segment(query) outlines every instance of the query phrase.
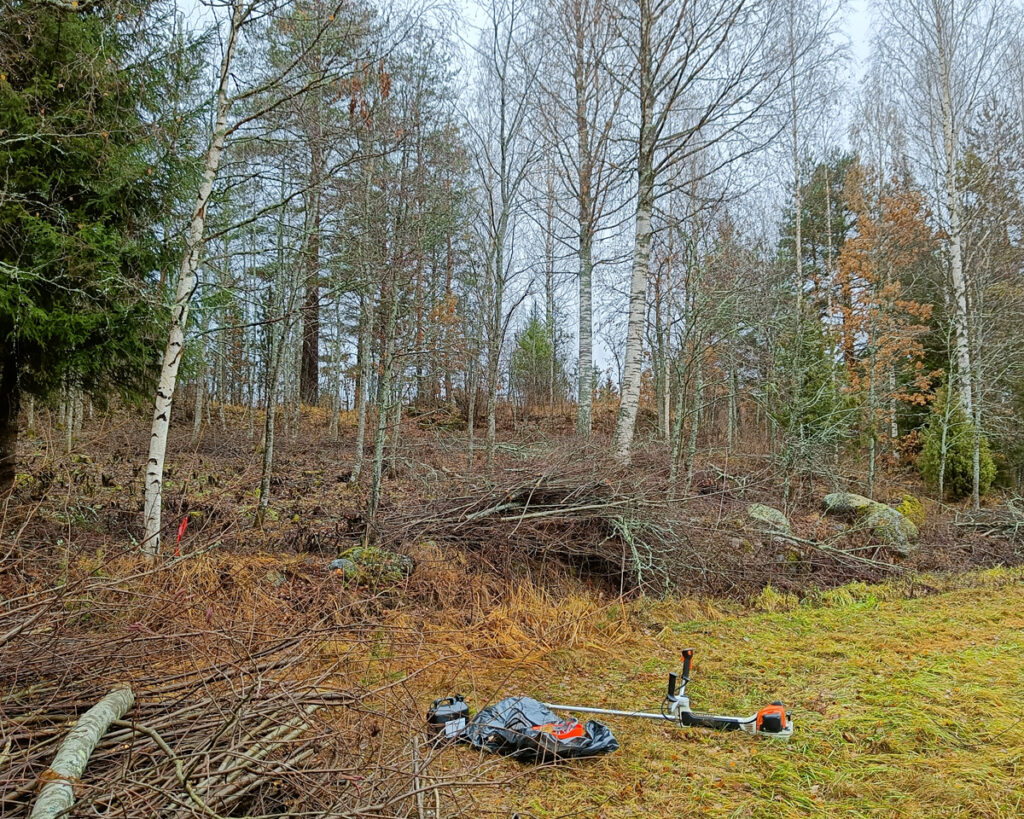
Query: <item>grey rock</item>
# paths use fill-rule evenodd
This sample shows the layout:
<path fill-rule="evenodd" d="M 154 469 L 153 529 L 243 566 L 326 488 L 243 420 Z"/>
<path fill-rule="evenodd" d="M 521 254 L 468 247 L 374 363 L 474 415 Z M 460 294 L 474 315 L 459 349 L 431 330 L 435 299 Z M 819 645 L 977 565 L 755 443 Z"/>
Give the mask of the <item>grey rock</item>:
<path fill-rule="evenodd" d="M 909 556 L 919 535 L 917 526 L 899 511 L 884 504 L 854 493 L 842 492 L 826 495 L 823 501 L 827 514 L 856 520 L 858 528 L 868 529 L 879 542 L 901 556 Z"/>
<path fill-rule="evenodd" d="M 339 571 L 348 576 L 354 573 L 358 570 L 358 565 L 355 561 L 348 558 L 338 558 L 331 561 L 328 568 L 332 571 Z"/>
<path fill-rule="evenodd" d="M 865 510 L 880 504 L 859 494 L 847 492 L 838 492 L 826 495 L 823 500 L 826 513 L 837 516 L 849 516 L 854 517 L 860 514 Z"/>
<path fill-rule="evenodd" d="M 272 569 L 267 571 L 265 578 L 267 582 L 276 587 L 280 587 L 287 582 L 287 577 L 282 572 Z"/>
<path fill-rule="evenodd" d="M 898 510 L 881 504 L 877 504 L 864 514 L 861 522 L 885 545 L 903 557 L 909 556 L 913 550 L 913 545 L 918 538 L 919 532 L 917 526 Z"/>
<path fill-rule="evenodd" d="M 760 503 L 755 503 L 748 506 L 747 513 L 750 518 L 765 526 L 765 528 L 779 532 L 787 533 L 791 532 L 791 525 L 784 513 L 777 509 Z"/>

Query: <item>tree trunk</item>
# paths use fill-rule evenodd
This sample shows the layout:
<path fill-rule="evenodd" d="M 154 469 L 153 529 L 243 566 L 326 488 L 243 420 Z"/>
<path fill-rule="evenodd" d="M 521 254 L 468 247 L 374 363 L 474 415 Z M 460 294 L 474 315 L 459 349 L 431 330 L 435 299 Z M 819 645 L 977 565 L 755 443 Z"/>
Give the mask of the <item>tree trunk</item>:
<path fill-rule="evenodd" d="M 320 151 L 314 144 L 311 161 L 312 173 L 310 198 L 310 228 L 307 243 L 305 289 L 305 301 L 302 312 L 302 335 L 300 389 L 300 401 L 306 405 L 315 406 L 319 400 L 319 354 L 320 246 L 321 215 L 320 210 Z"/>
<path fill-rule="evenodd" d="M 397 476 L 397 455 L 400 442 L 401 423 L 403 410 L 401 377 L 396 377 L 393 392 L 392 405 L 394 414 L 391 423 L 391 440 L 389 451 L 388 476 L 393 479 Z"/>
<path fill-rule="evenodd" d="M 593 380 L 593 327 L 592 292 L 594 217 L 593 188 L 594 162 L 589 121 L 587 115 L 587 100 L 591 92 L 585 71 L 584 42 L 584 25 L 577 25 L 576 32 L 574 74 L 577 151 L 579 159 L 579 175 L 577 193 L 577 215 L 579 234 L 578 258 L 579 268 L 578 300 L 579 304 L 577 397 L 578 404 L 576 432 L 579 437 L 589 438 L 592 432 Z"/>
<path fill-rule="evenodd" d="M 193 448 L 199 441 L 202 429 L 204 403 L 206 396 L 206 377 L 207 365 L 204 342 L 200 341 L 200 359 L 198 363 L 198 370 L 195 391 L 195 400 L 192 437 L 191 441 Z M 207 317 L 203 322 L 203 331 L 207 329 L 210 321 Z"/>
<path fill-rule="evenodd" d="M 264 440 L 261 477 L 259 492 L 258 505 L 255 521 L 257 527 L 262 527 L 269 502 L 274 453 L 277 394 L 277 384 L 279 372 L 279 363 L 280 356 L 277 351 L 272 351 L 271 356 L 275 359 L 267 380 L 267 399 L 264 429 Z"/>
<path fill-rule="evenodd" d="M 255 523 L 257 527 L 262 528 L 269 503 L 274 454 L 276 429 L 276 413 L 278 398 L 278 387 L 282 358 L 290 322 L 284 320 L 276 324 L 269 324 L 269 346 L 266 364 L 265 410 L 261 477 Z M 271 315 L 275 317 L 283 314 L 285 305 L 284 288 L 285 281 L 284 226 L 284 210 L 278 213 L 277 236 L 277 261 L 271 296 Z M 281 194 L 284 198 L 284 170 L 282 167 Z"/>
<path fill-rule="evenodd" d="M 13 489 L 16 476 L 16 453 L 18 437 L 18 421 L 21 393 L 18 362 L 13 345 L 6 343 L 3 358 L 0 364 L 0 498 L 7 496 Z"/>
<path fill-rule="evenodd" d="M 193 421 L 192 440 L 191 442 L 194 447 L 198 442 L 201 434 L 203 417 L 205 392 L 205 367 L 201 364 L 195 388 L 195 404 Z"/>
<path fill-rule="evenodd" d="M 65 454 L 71 454 L 73 447 L 73 436 L 75 424 L 75 411 L 74 388 L 69 385 L 66 389 L 67 401 L 66 399 L 67 406 L 65 418 Z"/>
<path fill-rule="evenodd" d="M 631 282 L 621 400 L 612 445 L 612 454 L 619 462 L 628 463 L 635 430 L 635 423 L 638 412 L 643 360 L 642 354 L 650 249 L 652 234 L 651 224 L 654 203 L 652 155 L 641 160 L 635 234 L 635 247 Z"/>
<path fill-rule="evenodd" d="M 81 779 L 93 751 L 114 720 L 121 719 L 134 704 L 134 694 L 130 688 L 122 687 L 112 691 L 84 714 L 75 724 L 60 747 L 48 771 L 52 775 L 46 778 L 31 813 L 31 819 L 54 819 L 68 815 L 75 802 L 74 785 Z"/>
<path fill-rule="evenodd" d="M 489 356 L 488 369 L 487 420 L 485 467 L 488 471 L 492 468 L 496 443 L 496 412 L 499 372 L 498 371 L 498 354 L 493 352 Z"/>
<path fill-rule="evenodd" d="M 372 369 L 372 351 L 373 329 L 375 315 L 374 298 L 370 296 L 363 296 L 358 344 L 358 383 L 356 388 L 357 422 L 354 461 L 350 482 L 356 483 L 360 479 L 363 462 L 367 421 L 368 393 Z"/>
<path fill-rule="evenodd" d="M 194 206 L 184 254 L 181 264 L 170 326 L 155 401 L 146 473 L 143 551 L 152 558 L 159 553 L 161 522 L 163 473 L 168 432 L 177 377 L 183 351 L 184 331 L 189 311 L 189 303 L 197 284 L 197 275 L 203 248 L 206 212 L 228 133 L 228 116 L 231 102 L 228 95 L 230 73 L 244 8 L 239 4 L 234 7 L 228 38 L 221 66 L 217 98 L 217 115 L 210 145 L 207 152 L 200 188 Z"/>
<path fill-rule="evenodd" d="M 612 442 L 612 455 L 619 462 L 628 463 L 638 414 L 643 358 L 642 353 L 652 234 L 652 218 L 655 201 L 654 190 L 654 165 L 656 136 L 653 125 L 655 90 L 653 86 L 653 58 L 651 42 L 651 11 L 647 4 L 640 3 L 640 36 L 638 52 L 640 89 L 639 98 L 639 129 L 637 171 L 638 180 L 634 255 L 632 269 L 620 405 Z"/>
<path fill-rule="evenodd" d="M 474 464 L 474 437 L 476 406 L 477 380 L 476 366 L 477 362 L 477 350 L 472 350 L 467 376 L 467 402 L 468 406 L 467 413 L 467 468 L 471 471 Z"/>
<path fill-rule="evenodd" d="M 703 409 L 703 391 L 704 387 L 702 362 L 699 355 L 694 360 L 694 397 L 687 452 L 686 492 L 689 493 L 692 486 L 695 464 L 699 426 Z"/>
<path fill-rule="evenodd" d="M 377 420 L 371 485 L 367 518 L 372 523 L 376 516 L 380 501 L 386 433 L 391 409 L 388 404 L 393 390 L 394 368 L 395 329 L 397 325 L 398 307 L 398 293 L 393 291 L 390 295 L 385 333 L 381 380 L 377 390 Z M 392 282 L 392 290 L 396 289 Z"/>
<path fill-rule="evenodd" d="M 578 355 L 578 406 L 576 432 L 580 437 L 589 438 L 592 432 L 592 414 L 594 386 L 592 296 L 592 244 L 588 226 L 585 232 L 581 224 L 581 236 L 579 252 L 579 322 Z"/>
<path fill-rule="evenodd" d="M 76 384 L 73 393 L 74 415 L 74 420 L 73 429 L 76 434 L 81 432 L 84 415 L 84 394 L 80 384 Z"/>

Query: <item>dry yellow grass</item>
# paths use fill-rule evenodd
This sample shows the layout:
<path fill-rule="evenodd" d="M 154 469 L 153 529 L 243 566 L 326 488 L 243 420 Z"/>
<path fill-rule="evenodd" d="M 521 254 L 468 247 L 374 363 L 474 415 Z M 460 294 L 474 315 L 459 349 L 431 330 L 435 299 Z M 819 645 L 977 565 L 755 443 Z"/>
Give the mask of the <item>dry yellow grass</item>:
<path fill-rule="evenodd" d="M 537 817 L 801 816 L 998 817 L 1024 816 L 1024 722 L 1024 570 L 999 570 L 870 586 L 858 583 L 798 599 L 768 590 L 746 605 L 685 599 L 628 602 L 602 598 L 569 582 L 561 595 L 526 584 L 496 593 L 476 581 L 469 568 L 438 553 L 425 553 L 409 588 L 395 592 L 390 609 L 373 613 L 377 627 L 312 634 L 305 666 L 312 676 L 326 668 L 357 687 L 374 688 L 384 681 L 406 680 L 388 699 L 388 717 L 416 732 L 431 699 L 459 691 L 475 709 L 508 694 L 616 708 L 658 709 L 668 671 L 677 669 L 681 647 L 697 648 L 690 694 L 695 708 L 746 714 L 779 697 L 796 716 L 796 734 L 788 743 L 609 717 L 622 749 L 607 758 L 536 769 L 505 759 L 481 758 L 466 748 L 446 749 L 431 769 L 494 786 L 445 796 L 448 814 Z M 269 632 L 312 604 L 319 621 L 343 622 L 367 593 L 324 578 L 299 595 L 276 589 L 273 572 L 302 571 L 302 558 L 282 555 L 208 555 L 151 578 L 150 587 L 184 603 L 174 614 L 194 626 L 265 624 Z M 461 605 L 413 605 L 416 584 L 438 587 L 446 601 L 464 592 Z M 129 576 L 138 566 L 107 562 L 109 576 Z"/>

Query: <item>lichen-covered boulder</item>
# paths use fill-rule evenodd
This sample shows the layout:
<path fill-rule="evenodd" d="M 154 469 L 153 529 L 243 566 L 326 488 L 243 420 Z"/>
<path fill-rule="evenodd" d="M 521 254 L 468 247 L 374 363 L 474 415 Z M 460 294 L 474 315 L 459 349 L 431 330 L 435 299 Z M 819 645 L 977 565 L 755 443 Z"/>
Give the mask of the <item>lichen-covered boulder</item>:
<path fill-rule="evenodd" d="M 409 556 L 372 546 L 349 549 L 329 564 L 329 570 L 349 580 L 362 584 L 372 584 L 396 582 L 411 574 L 414 568 L 414 561 Z"/>
<path fill-rule="evenodd" d="M 844 516 L 855 517 L 879 503 L 864 496 L 849 492 L 837 492 L 825 495 L 823 502 L 826 514 L 837 516 Z"/>
<path fill-rule="evenodd" d="M 913 521 L 899 510 L 857 494 L 845 492 L 840 492 L 824 496 L 825 513 L 835 516 L 855 520 L 858 528 L 866 529 L 883 545 L 904 557 L 910 554 L 919 535 L 918 528 Z"/>
<path fill-rule="evenodd" d="M 760 503 L 755 503 L 748 506 L 747 513 L 749 517 L 766 529 L 778 532 L 791 533 L 791 525 L 784 513 L 777 509 Z"/>
<path fill-rule="evenodd" d="M 866 512 L 862 518 L 863 525 L 883 544 L 902 556 L 909 556 L 918 537 L 919 533 L 917 526 L 901 512 L 882 504 L 877 504 Z"/>

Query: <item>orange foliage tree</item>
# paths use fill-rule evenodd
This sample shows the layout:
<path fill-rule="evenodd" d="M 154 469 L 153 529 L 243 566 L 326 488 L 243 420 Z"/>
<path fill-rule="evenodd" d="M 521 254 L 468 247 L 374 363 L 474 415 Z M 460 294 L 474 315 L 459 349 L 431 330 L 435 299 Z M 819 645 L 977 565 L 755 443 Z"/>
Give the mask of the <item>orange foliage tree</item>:
<path fill-rule="evenodd" d="M 879 442 L 884 442 L 895 457 L 899 435 L 899 404 L 924 405 L 932 399 L 934 383 L 939 373 L 927 370 L 922 340 L 928 329 L 933 305 L 909 298 L 910 282 L 932 263 L 937 244 L 934 232 L 928 225 L 926 209 L 922 195 L 897 179 L 879 186 L 871 170 L 855 163 L 846 179 L 846 193 L 851 209 L 857 214 L 856 233 L 844 243 L 835 275 L 838 297 L 833 300 L 833 318 L 847 375 L 847 389 L 862 405 L 864 429 L 869 441 L 869 484 L 873 484 L 876 452 Z"/>

